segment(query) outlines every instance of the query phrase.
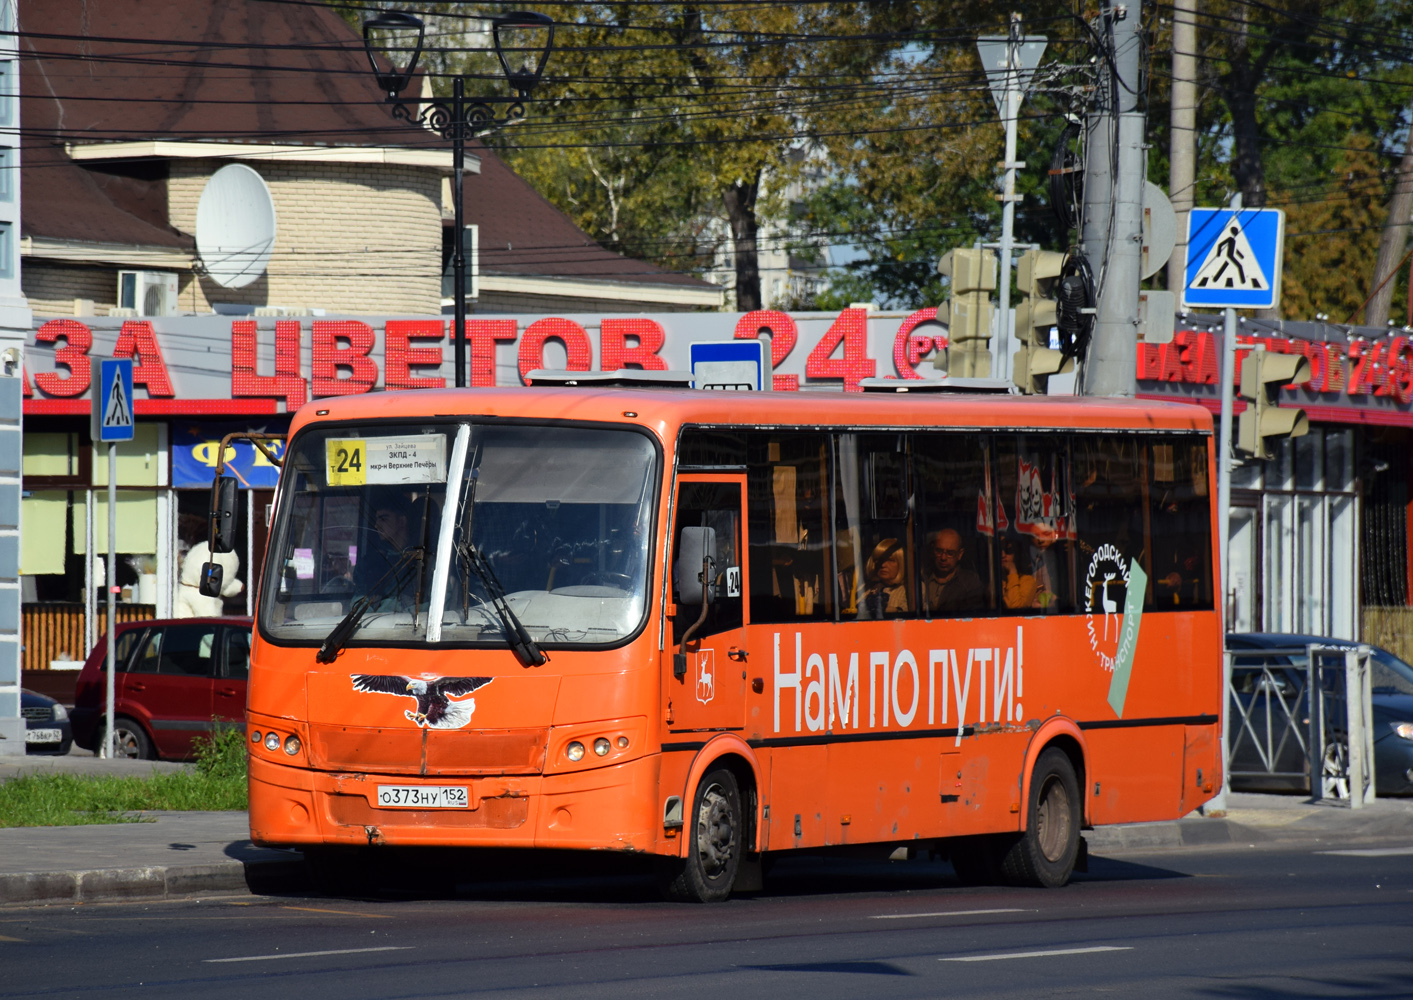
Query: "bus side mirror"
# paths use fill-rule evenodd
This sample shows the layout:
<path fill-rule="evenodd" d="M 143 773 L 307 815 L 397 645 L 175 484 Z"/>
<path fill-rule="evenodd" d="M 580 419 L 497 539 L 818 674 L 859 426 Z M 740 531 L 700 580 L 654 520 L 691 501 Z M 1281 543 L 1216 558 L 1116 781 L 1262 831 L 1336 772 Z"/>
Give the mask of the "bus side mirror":
<path fill-rule="evenodd" d="M 708 559 L 714 566 L 716 559 L 716 545 L 714 528 L 686 525 L 681 531 L 674 573 L 679 604 L 691 605 L 710 603 L 714 597 L 710 579 L 703 579 L 703 562 Z"/>
<path fill-rule="evenodd" d="M 213 553 L 225 553 L 234 551 L 236 544 L 237 483 L 233 477 L 219 477 L 213 485 L 210 515 L 213 541 L 212 548 Z"/>
<path fill-rule="evenodd" d="M 220 563 L 208 562 L 202 565 L 199 587 L 199 592 L 202 596 L 216 598 L 221 597 L 224 567 Z"/>

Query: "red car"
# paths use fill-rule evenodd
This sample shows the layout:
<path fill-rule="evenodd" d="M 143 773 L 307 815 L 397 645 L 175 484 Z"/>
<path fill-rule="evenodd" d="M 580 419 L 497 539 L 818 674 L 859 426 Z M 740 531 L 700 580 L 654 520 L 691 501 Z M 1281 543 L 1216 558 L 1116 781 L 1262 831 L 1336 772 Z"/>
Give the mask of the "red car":
<path fill-rule="evenodd" d="M 117 625 L 115 708 L 118 756 L 143 759 L 191 757 L 195 737 L 210 734 L 213 718 L 244 726 L 251 619 L 230 617 L 151 620 Z M 107 640 L 100 637 L 79 674 L 71 717 L 75 744 L 96 753 L 104 734 Z"/>

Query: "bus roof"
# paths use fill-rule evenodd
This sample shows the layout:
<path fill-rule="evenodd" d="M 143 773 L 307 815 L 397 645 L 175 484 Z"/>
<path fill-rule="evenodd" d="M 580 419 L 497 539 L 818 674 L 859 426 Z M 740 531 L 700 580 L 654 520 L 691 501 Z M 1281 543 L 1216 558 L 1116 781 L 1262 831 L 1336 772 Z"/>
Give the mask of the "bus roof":
<path fill-rule="evenodd" d="M 688 389 L 656 389 L 547 387 L 543 388 L 487 388 L 393 391 L 317 400 L 301 407 L 292 423 L 291 434 L 310 422 L 445 418 L 473 416 L 628 423 L 655 428 L 666 441 L 675 437 L 675 428 L 684 424 L 759 426 L 1053 429 L 1116 429 L 1212 432 L 1212 415 L 1201 406 L 1183 403 L 1090 397 L 987 394 L 875 394 L 810 391 L 786 392 L 723 392 Z"/>

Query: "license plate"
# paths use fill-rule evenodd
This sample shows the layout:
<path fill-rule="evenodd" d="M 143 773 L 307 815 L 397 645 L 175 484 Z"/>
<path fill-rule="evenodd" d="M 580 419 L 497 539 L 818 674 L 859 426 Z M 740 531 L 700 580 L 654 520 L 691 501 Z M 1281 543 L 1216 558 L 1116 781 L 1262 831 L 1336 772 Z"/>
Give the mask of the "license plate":
<path fill-rule="evenodd" d="M 437 808 L 441 809 L 470 808 L 467 786 L 424 786 L 379 785 L 377 789 L 377 803 L 379 807 L 392 808 Z"/>
<path fill-rule="evenodd" d="M 62 739 L 62 731 L 58 729 L 28 729 L 26 733 L 26 744 L 60 743 Z"/>

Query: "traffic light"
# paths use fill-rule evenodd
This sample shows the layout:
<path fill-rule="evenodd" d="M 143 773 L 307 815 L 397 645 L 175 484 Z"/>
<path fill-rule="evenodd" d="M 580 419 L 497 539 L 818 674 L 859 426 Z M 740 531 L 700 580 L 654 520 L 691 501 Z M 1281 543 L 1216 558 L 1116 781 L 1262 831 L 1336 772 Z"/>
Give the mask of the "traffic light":
<path fill-rule="evenodd" d="M 1057 303 L 1053 298 L 1056 282 L 1062 274 L 1066 258 L 1065 254 L 1051 251 L 1029 250 L 1020 255 L 1017 267 L 1017 281 L 1020 295 L 1015 312 L 1015 330 L 1021 345 L 1014 358 L 1013 381 L 1026 394 L 1045 393 L 1049 375 L 1073 371 L 1074 359 L 1050 347 L 1050 330 L 1058 323 Z"/>
<path fill-rule="evenodd" d="M 1308 381 L 1312 373 L 1311 362 L 1303 355 L 1280 354 L 1269 352 L 1259 345 L 1243 360 L 1241 368 L 1240 395 L 1248 401 L 1247 408 L 1238 416 L 1238 448 L 1262 459 L 1273 458 L 1273 453 L 1267 448 L 1267 439 L 1302 436 L 1308 433 L 1309 423 L 1306 413 L 1300 408 L 1278 406 L 1278 396 L 1282 387 L 1291 383 Z"/>
<path fill-rule="evenodd" d="M 945 253 L 938 263 L 938 273 L 951 279 L 951 296 L 946 312 L 949 341 L 946 362 L 940 355 L 934 359 L 934 367 L 945 367 L 950 376 L 988 378 L 991 373 L 991 354 L 989 348 L 991 332 L 992 302 L 989 294 L 996 289 L 997 273 L 997 256 L 990 249 L 960 248 Z M 944 316 L 939 308 L 939 321 Z"/>

